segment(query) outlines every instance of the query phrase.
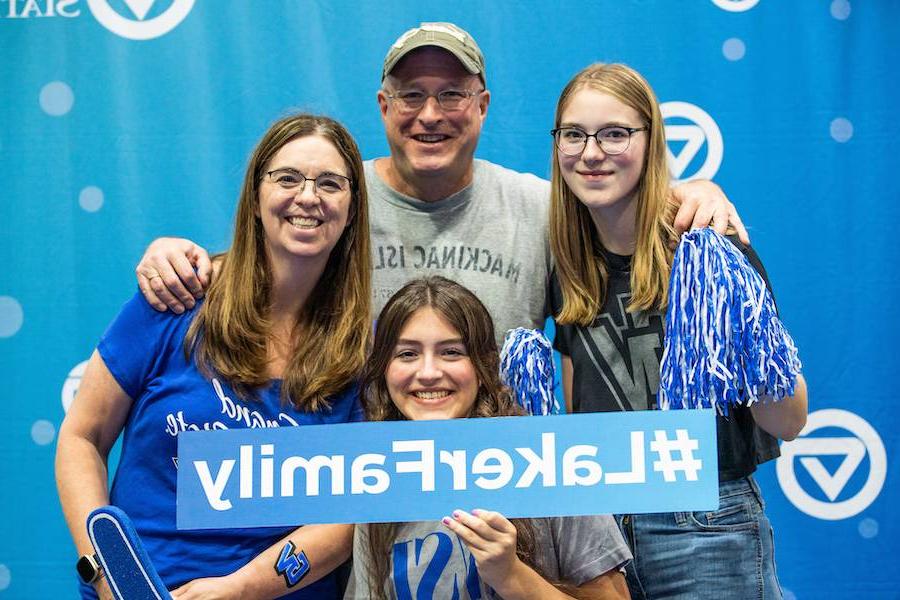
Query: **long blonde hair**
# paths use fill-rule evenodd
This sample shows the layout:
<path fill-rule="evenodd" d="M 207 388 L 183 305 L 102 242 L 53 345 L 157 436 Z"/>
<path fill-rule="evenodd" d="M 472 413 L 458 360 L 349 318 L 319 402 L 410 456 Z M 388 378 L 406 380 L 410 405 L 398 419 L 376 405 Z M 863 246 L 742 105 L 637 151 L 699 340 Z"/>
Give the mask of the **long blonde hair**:
<path fill-rule="evenodd" d="M 636 229 L 636 245 L 631 268 L 631 300 L 627 310 L 634 311 L 665 308 L 668 298 L 668 279 L 672 257 L 668 242 L 675 237 L 672 226 L 674 207 L 670 198 L 665 136 L 661 113 L 653 90 L 641 75 L 626 65 L 597 63 L 589 66 L 574 76 L 562 91 L 556 108 L 555 127 L 559 127 L 562 115 L 574 95 L 582 89 L 592 89 L 612 96 L 637 111 L 647 129 L 648 140 L 641 174 L 635 196 L 637 204 Z M 603 305 L 608 279 L 607 267 L 598 250 L 602 245 L 594 226 L 589 212 L 563 180 L 558 163 L 558 151 L 554 142 L 552 154 L 552 177 L 550 223 L 550 241 L 563 298 L 562 307 L 556 318 L 559 323 L 589 325 L 596 317 Z"/>
<path fill-rule="evenodd" d="M 352 137 L 337 121 L 324 116 L 298 114 L 283 118 L 272 125 L 260 141 L 250 157 L 238 203 L 232 247 L 223 255 L 220 270 L 186 336 L 185 352 L 192 355 L 198 367 L 207 377 L 220 376 L 227 380 L 239 397 L 252 399 L 254 390 L 268 384 L 267 364 L 271 325 L 268 314 L 271 290 L 271 268 L 267 259 L 263 226 L 256 212 L 259 201 L 259 190 L 267 164 L 281 148 L 294 139 L 314 135 L 321 136 L 333 144 L 344 160 L 349 171 L 352 197 L 348 223 L 329 256 L 324 272 L 296 316 L 291 357 L 283 373 L 282 398 L 291 402 L 298 410 L 315 411 L 328 407 L 327 398 L 343 389 L 357 377 L 363 368 L 370 339 L 370 252 L 367 198 L 361 155 Z"/>

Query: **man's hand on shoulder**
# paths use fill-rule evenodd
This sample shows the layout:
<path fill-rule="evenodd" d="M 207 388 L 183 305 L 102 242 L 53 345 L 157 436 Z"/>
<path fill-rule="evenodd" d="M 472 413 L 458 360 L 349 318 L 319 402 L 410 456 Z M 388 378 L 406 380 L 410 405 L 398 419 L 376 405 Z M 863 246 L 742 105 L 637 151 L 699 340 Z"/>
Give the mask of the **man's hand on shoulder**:
<path fill-rule="evenodd" d="M 207 251 L 189 240 L 181 238 L 158 238 L 150 244 L 136 268 L 136 273 L 139 287 L 149 304 L 159 311 L 173 310 L 177 315 L 194 306 L 196 299 L 202 298 L 209 284 L 212 273 L 212 266 Z"/>
<path fill-rule="evenodd" d="M 672 189 L 673 196 L 679 207 L 673 223 L 676 235 L 678 239 L 687 231 L 697 228 L 712 227 L 719 233 L 724 235 L 730 226 L 744 244 L 750 245 L 749 236 L 735 208 L 718 185 L 708 180 L 695 180 L 678 185 Z"/>

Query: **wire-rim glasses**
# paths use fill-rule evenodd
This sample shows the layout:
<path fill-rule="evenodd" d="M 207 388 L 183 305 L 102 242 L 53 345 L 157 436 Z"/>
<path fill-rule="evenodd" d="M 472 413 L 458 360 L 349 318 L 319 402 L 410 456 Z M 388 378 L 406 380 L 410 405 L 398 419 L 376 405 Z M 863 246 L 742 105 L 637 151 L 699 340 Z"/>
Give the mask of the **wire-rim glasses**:
<path fill-rule="evenodd" d="M 484 89 L 479 90 L 457 89 L 447 89 L 433 94 L 415 89 L 404 89 L 389 93 L 385 92 L 387 97 L 394 102 L 395 106 L 402 112 L 411 112 L 421 110 L 430 97 L 434 97 L 442 110 L 449 112 L 464 110 L 470 105 L 472 98 L 479 95 L 485 91 Z"/>
<path fill-rule="evenodd" d="M 313 192 L 320 197 L 336 196 L 347 192 L 351 188 L 351 178 L 340 174 L 328 172 L 321 173 L 315 177 L 307 177 L 295 169 L 289 168 L 279 168 L 265 173 L 271 182 L 286 190 L 302 193 L 305 189 L 307 180 L 313 182 Z"/>
<path fill-rule="evenodd" d="M 616 155 L 624 153 L 630 145 L 631 136 L 636 132 L 648 130 L 647 126 L 636 128 L 620 126 L 612 126 L 599 129 L 594 134 L 589 134 L 580 128 L 576 127 L 562 127 L 551 130 L 550 134 L 554 137 L 558 150 L 568 156 L 577 156 L 583 152 L 589 138 L 593 137 L 605 154 Z"/>

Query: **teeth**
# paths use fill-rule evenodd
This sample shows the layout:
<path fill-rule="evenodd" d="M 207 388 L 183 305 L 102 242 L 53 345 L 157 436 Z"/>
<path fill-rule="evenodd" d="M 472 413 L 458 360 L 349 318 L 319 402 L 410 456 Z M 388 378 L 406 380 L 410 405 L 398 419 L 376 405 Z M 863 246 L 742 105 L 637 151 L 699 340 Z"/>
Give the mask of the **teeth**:
<path fill-rule="evenodd" d="M 418 135 L 414 136 L 418 141 L 429 142 L 435 142 L 442 141 L 447 136 L 435 134 L 433 135 Z"/>
<path fill-rule="evenodd" d="M 414 393 L 416 397 L 426 400 L 432 400 L 442 398 L 447 396 L 451 393 L 448 391 L 431 391 L 427 392 L 416 392 Z"/>
<path fill-rule="evenodd" d="M 320 221 L 316 219 L 307 217 L 289 217 L 287 219 L 289 223 L 295 227 L 309 229 L 317 227 L 320 223 Z"/>

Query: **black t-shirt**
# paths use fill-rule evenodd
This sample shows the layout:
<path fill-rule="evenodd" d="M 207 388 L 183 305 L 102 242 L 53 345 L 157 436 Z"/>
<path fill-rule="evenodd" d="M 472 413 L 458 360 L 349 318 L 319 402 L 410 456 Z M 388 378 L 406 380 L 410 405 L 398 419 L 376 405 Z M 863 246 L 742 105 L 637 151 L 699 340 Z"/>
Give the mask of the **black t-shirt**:
<path fill-rule="evenodd" d="M 665 330 L 664 315 L 657 311 L 633 313 L 625 311 L 631 297 L 630 278 L 630 257 L 617 255 L 600 250 L 609 273 L 608 290 L 601 312 L 590 326 L 558 325 L 554 347 L 572 360 L 574 373 L 572 394 L 573 408 L 575 413 L 658 409 L 657 396 Z M 717 416 L 719 481 L 728 481 L 747 476 L 756 470 L 756 466 L 780 455 L 777 439 L 758 427 L 748 407 L 730 407 L 728 416 Z M 742 251 L 771 289 L 765 270 L 755 252 L 732 237 L 732 242 Z M 562 294 L 555 272 L 551 279 L 551 306 L 554 316 L 562 307 Z"/>

